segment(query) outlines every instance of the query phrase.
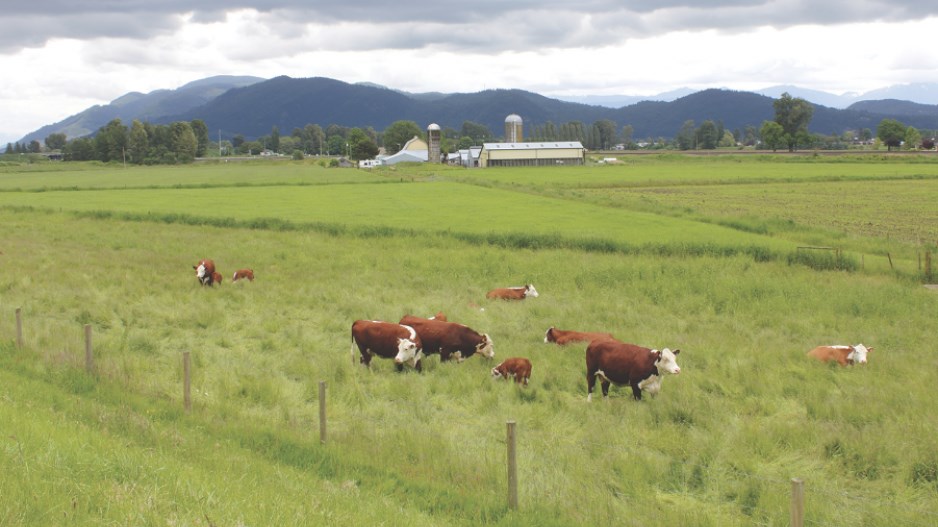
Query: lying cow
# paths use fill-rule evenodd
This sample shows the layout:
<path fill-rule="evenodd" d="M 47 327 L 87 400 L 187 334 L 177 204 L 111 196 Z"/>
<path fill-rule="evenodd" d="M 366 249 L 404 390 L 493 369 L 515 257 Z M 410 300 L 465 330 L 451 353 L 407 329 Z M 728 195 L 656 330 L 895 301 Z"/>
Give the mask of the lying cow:
<path fill-rule="evenodd" d="M 404 325 L 380 321 L 356 320 L 351 327 L 352 345 L 352 360 L 354 365 L 354 351 L 356 344 L 360 352 L 360 363 L 370 367 L 371 357 L 375 355 L 384 358 L 393 358 L 397 371 L 402 371 L 405 363 L 409 364 L 418 371 L 422 371 L 421 360 L 423 356 L 422 351 L 422 342 L 414 328 Z"/>
<path fill-rule="evenodd" d="M 212 285 L 215 272 L 215 265 L 212 259 L 202 259 L 192 268 L 196 270 L 196 275 L 201 285 Z"/>
<path fill-rule="evenodd" d="M 820 346 L 813 349 L 806 354 L 823 362 L 835 361 L 842 366 L 867 363 L 867 354 L 873 351 L 872 347 L 867 348 L 862 344 L 858 344 L 854 346 L 844 345 Z"/>
<path fill-rule="evenodd" d="M 490 291 L 486 294 L 486 298 L 492 299 L 513 300 L 521 300 L 529 296 L 532 297 L 539 297 L 538 293 L 532 284 L 528 284 L 528 285 L 521 287 L 497 288 Z"/>
<path fill-rule="evenodd" d="M 614 338 L 610 333 L 590 332 L 583 332 L 568 330 L 559 330 L 552 326 L 545 333 L 544 343 L 555 343 L 559 345 L 565 345 L 576 342 L 591 342 L 600 339 L 610 339 Z"/>
<path fill-rule="evenodd" d="M 492 339 L 486 334 L 481 334 L 462 324 L 432 319 L 427 319 L 406 314 L 399 323 L 413 327 L 417 332 L 423 344 L 423 354 L 427 355 L 439 353 L 442 363 L 454 357 L 459 363 L 477 353 L 488 358 L 494 357 L 494 349 Z"/>
<path fill-rule="evenodd" d="M 641 400 L 643 390 L 655 395 L 659 392 L 663 374 L 680 374 L 680 368 L 676 362 L 676 356 L 681 350 L 670 351 L 667 347 L 659 351 L 610 339 L 591 341 L 586 350 L 588 401 L 591 399 L 596 379 L 600 378 L 603 397 L 608 397 L 609 384 L 623 385 L 627 384 L 631 386 L 633 395 L 636 400 Z"/>
<path fill-rule="evenodd" d="M 497 379 L 500 378 L 508 379 L 513 377 L 515 382 L 527 386 L 532 370 L 532 364 L 528 359 L 516 357 L 507 359 L 492 369 L 491 372 L 492 376 Z"/>
<path fill-rule="evenodd" d="M 234 282 L 242 279 L 246 279 L 253 282 L 254 278 L 254 274 L 252 269 L 246 268 L 244 269 L 240 269 L 234 272 L 232 282 Z"/>

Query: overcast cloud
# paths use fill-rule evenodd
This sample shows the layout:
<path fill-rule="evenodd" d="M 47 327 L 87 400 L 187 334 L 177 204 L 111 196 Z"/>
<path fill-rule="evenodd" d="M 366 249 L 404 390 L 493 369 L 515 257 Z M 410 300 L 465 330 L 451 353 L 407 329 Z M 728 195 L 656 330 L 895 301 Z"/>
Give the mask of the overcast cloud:
<path fill-rule="evenodd" d="M 476 91 L 487 88 L 522 88 L 553 96 L 591 94 L 652 94 L 684 87 L 754 89 L 785 83 L 837 93 L 915 82 L 938 82 L 938 60 L 926 50 L 938 31 L 938 1 L 900 1 L 714 0 L 710 1 L 564 0 L 480 0 L 454 3 L 405 1 L 348 0 L 310 7 L 308 0 L 212 0 L 196 2 L 177 0 L 49 0 L 13 3 L 0 11 L 0 142 L 4 143 L 96 104 L 104 104 L 127 92 L 179 87 L 186 82 L 218 74 L 303 77 L 326 76 L 350 82 L 368 81 L 410 91 Z"/>

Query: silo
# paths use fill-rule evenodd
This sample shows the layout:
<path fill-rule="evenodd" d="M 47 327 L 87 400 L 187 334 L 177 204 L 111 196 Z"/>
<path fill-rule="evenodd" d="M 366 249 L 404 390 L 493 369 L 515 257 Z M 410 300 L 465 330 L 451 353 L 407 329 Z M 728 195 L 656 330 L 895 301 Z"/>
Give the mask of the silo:
<path fill-rule="evenodd" d="M 428 161 L 431 163 L 441 163 L 441 130 L 440 126 L 432 122 L 427 128 L 428 142 Z"/>
<path fill-rule="evenodd" d="M 523 122 L 521 117 L 516 114 L 511 114 L 505 118 L 505 142 L 512 143 L 518 143 L 523 141 L 523 135 L 522 131 L 523 127 Z"/>

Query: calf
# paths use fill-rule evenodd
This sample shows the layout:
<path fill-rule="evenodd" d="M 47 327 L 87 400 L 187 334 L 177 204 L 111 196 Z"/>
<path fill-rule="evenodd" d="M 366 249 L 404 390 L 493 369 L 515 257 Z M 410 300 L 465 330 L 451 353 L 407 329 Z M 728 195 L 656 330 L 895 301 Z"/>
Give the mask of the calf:
<path fill-rule="evenodd" d="M 575 342 L 591 342 L 600 339 L 612 339 L 613 337 L 610 333 L 590 332 L 582 332 L 569 330 L 559 330 L 552 326 L 545 333 L 544 343 L 555 343 L 559 345 L 566 345 Z"/>
<path fill-rule="evenodd" d="M 588 396 L 587 401 L 591 400 L 596 378 L 600 378 L 603 397 L 607 397 L 610 384 L 622 385 L 627 384 L 631 386 L 633 395 L 636 400 L 641 400 L 643 390 L 655 395 L 659 392 L 663 373 L 680 374 L 680 368 L 676 362 L 676 356 L 681 350 L 670 351 L 667 347 L 659 351 L 610 339 L 591 341 L 586 350 Z"/>
<path fill-rule="evenodd" d="M 867 354 L 873 351 L 872 347 L 867 348 L 862 343 L 855 346 L 843 345 L 821 346 L 814 348 L 807 355 L 824 362 L 836 361 L 842 366 L 867 363 Z"/>
<path fill-rule="evenodd" d="M 423 356 L 422 351 L 422 342 L 419 336 L 412 327 L 398 324 L 380 321 L 356 320 L 351 327 L 352 345 L 352 359 L 354 365 L 354 351 L 356 344 L 360 352 L 360 363 L 370 367 L 370 362 L 373 354 L 384 358 L 393 358 L 398 372 L 402 371 L 405 363 L 410 364 L 418 371 L 422 371 L 421 360 Z"/>
<path fill-rule="evenodd" d="M 192 268 L 196 270 L 196 275 L 201 285 L 212 285 L 215 272 L 215 265 L 212 259 L 202 259 Z"/>
<path fill-rule="evenodd" d="M 492 369 L 491 373 L 494 378 L 502 378 L 507 379 L 514 376 L 515 382 L 527 386 L 531 374 L 532 364 L 528 359 L 516 357 L 507 359 Z"/>
<path fill-rule="evenodd" d="M 223 279 L 222 275 L 218 272 L 213 272 L 212 275 L 212 281 L 210 285 L 214 284 L 218 284 L 219 285 L 222 283 Z"/>
<path fill-rule="evenodd" d="M 240 269 L 234 272 L 232 280 L 232 283 L 241 279 L 246 279 L 253 282 L 254 278 L 254 274 L 252 269 L 246 268 L 244 269 Z"/>
<path fill-rule="evenodd" d="M 529 296 L 532 297 L 539 297 L 538 293 L 532 284 L 528 284 L 528 285 L 521 287 L 497 288 L 490 291 L 486 294 L 486 298 L 492 299 L 513 300 L 520 300 Z"/>
<path fill-rule="evenodd" d="M 439 353 L 441 361 L 445 362 L 454 356 L 459 363 L 477 353 L 489 358 L 495 357 L 493 343 L 488 334 L 482 334 L 464 325 L 445 321 L 423 318 L 410 315 L 405 315 L 399 323 L 415 328 L 423 343 L 423 353 L 427 355 Z"/>

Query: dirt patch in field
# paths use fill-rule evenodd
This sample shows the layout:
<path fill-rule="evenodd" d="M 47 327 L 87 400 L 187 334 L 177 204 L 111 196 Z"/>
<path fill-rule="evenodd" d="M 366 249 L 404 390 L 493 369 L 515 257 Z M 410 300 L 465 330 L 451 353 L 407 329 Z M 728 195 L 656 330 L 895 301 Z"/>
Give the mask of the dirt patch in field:
<path fill-rule="evenodd" d="M 927 284 L 923 286 L 925 287 L 925 288 L 933 290 L 937 292 L 938 292 L 938 284 Z"/>

